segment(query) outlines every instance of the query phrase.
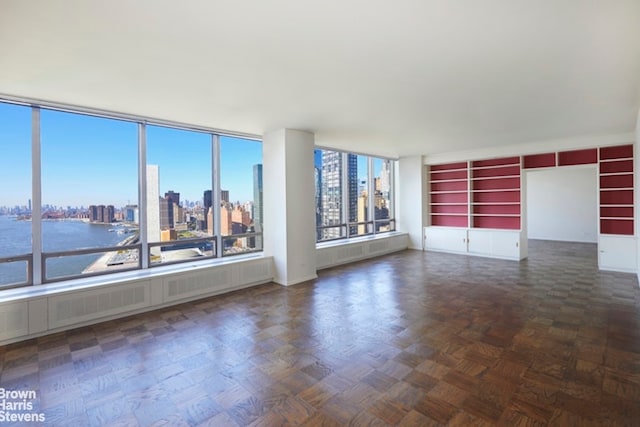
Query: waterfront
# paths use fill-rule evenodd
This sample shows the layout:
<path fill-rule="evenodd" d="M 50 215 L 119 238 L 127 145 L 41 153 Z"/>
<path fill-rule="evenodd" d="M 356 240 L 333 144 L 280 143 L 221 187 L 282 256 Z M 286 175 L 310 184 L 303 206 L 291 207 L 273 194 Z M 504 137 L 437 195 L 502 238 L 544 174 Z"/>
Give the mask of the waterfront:
<path fill-rule="evenodd" d="M 123 235 L 109 230 L 115 228 L 111 225 L 105 224 L 94 224 L 76 220 L 46 220 L 42 222 L 43 251 L 50 252 L 114 246 L 130 235 Z M 0 216 L 0 258 L 27 254 L 31 253 L 31 221 L 19 221 L 13 216 Z M 89 266 L 100 258 L 102 254 L 91 254 L 78 256 L 57 258 L 49 261 L 47 267 L 48 277 L 56 277 L 80 274 Z M 7 264 L 0 264 L 0 285 L 24 281 L 26 277 L 26 263 L 18 262 Z"/>

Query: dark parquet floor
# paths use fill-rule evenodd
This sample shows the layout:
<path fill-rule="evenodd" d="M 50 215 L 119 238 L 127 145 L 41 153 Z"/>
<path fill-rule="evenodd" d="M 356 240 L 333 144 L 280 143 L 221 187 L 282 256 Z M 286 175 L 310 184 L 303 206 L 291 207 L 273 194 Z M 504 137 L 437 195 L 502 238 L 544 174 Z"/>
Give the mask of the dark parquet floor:
<path fill-rule="evenodd" d="M 45 413 L 47 425 L 92 426 L 247 426 L 437 425 L 572 426 L 604 425 L 623 426 L 640 425 L 640 289 L 635 275 L 597 271 L 595 245 L 530 241 L 530 259 L 520 262 L 410 251 L 320 272 L 318 280 L 291 287 L 268 284 L 187 304 L 0 347 L 0 387 L 38 391 L 33 411 Z"/>

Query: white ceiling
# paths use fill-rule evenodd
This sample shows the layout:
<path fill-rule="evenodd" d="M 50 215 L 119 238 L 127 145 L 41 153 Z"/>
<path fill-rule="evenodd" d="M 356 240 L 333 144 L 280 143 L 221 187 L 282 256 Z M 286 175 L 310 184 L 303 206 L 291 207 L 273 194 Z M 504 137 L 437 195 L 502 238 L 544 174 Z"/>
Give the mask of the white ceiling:
<path fill-rule="evenodd" d="M 640 105 L 640 0 L 271 0 L 267 1 L 217 0 L 118 0 L 114 1 L 60 0 L 38 1 L 0 0 L 0 94 L 59 102 L 253 134 L 286 127 L 314 131 L 318 145 L 394 157 L 581 136 L 633 132 Z"/>

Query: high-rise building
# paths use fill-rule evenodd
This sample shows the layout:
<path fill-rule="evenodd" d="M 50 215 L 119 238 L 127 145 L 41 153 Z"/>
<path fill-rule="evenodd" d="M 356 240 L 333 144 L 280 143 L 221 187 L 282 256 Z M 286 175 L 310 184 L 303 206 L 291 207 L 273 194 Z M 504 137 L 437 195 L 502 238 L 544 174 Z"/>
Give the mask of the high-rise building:
<path fill-rule="evenodd" d="M 124 209 L 124 221 L 131 223 L 136 223 L 136 225 L 139 221 L 139 210 L 137 205 L 127 205 Z"/>
<path fill-rule="evenodd" d="M 345 153 L 322 150 L 321 170 L 322 226 L 338 225 L 347 222 L 353 223 L 357 221 L 358 188 L 357 169 L 357 154 Z M 342 192 L 343 172 L 343 158 L 346 154 L 346 158 L 347 200 L 347 210 L 343 213 L 343 196 Z M 323 229 L 322 238 L 328 239 L 344 237 L 341 227 Z M 350 234 L 357 234 L 357 226 L 352 226 L 348 228 Z"/>
<path fill-rule="evenodd" d="M 363 223 L 367 221 L 368 213 L 368 195 L 366 191 L 362 191 L 358 198 L 357 205 L 357 220 L 359 223 Z M 359 224 L 357 227 L 358 235 L 362 235 L 367 233 L 367 224 Z"/>
<path fill-rule="evenodd" d="M 180 193 L 177 193 L 171 190 L 170 190 L 164 194 L 165 198 L 165 199 L 169 200 L 173 203 L 180 205 Z"/>
<path fill-rule="evenodd" d="M 147 185 L 146 196 L 147 204 L 146 208 L 147 212 L 147 237 L 149 242 L 159 242 L 161 238 L 160 229 L 161 231 L 160 220 L 160 201 L 162 200 L 159 195 L 159 165 L 147 165 Z M 160 247 L 155 247 L 151 249 L 152 255 L 160 255 Z"/>
<path fill-rule="evenodd" d="M 390 164 L 390 160 L 384 159 L 382 163 L 380 174 L 380 190 L 387 199 L 390 191 L 390 180 L 391 182 L 390 175 L 391 171 Z"/>
<path fill-rule="evenodd" d="M 347 155 L 347 169 L 348 199 L 349 206 L 348 215 L 348 222 L 352 223 L 358 221 L 358 188 L 357 165 L 357 155 L 349 153 Z M 357 226 L 349 226 L 349 235 L 353 235 L 357 234 Z"/>
<path fill-rule="evenodd" d="M 88 208 L 88 213 L 89 221 L 92 222 L 97 222 L 98 220 L 97 206 L 95 205 L 90 205 Z"/>
<path fill-rule="evenodd" d="M 172 205 L 171 201 L 165 198 L 158 197 L 159 209 L 159 226 L 160 230 L 168 229 L 173 227 L 173 218 Z"/>
<path fill-rule="evenodd" d="M 224 203 L 229 203 L 229 191 L 227 190 L 221 190 L 221 202 Z"/>
<path fill-rule="evenodd" d="M 98 205 L 97 208 L 97 215 L 96 222 L 100 222 L 101 223 L 105 222 L 105 215 L 104 217 L 105 211 L 105 206 L 103 205 Z"/>
<path fill-rule="evenodd" d="M 109 205 L 104 207 L 103 214 L 103 222 L 106 223 L 110 223 L 114 221 L 115 219 L 115 209 L 113 205 Z"/>
<path fill-rule="evenodd" d="M 225 203 L 220 208 L 220 218 L 221 236 L 227 236 L 233 234 L 232 229 L 232 216 L 231 209 L 232 209 L 229 205 Z"/>
<path fill-rule="evenodd" d="M 210 226 L 209 221 L 209 217 L 210 209 L 212 205 L 213 201 L 212 194 L 212 190 L 205 190 L 203 194 L 204 227 L 201 229 L 205 230 L 209 230 Z M 209 234 L 214 235 L 211 231 Z M 213 218 L 210 219 L 213 221 Z M 212 226 L 211 228 L 212 231 Z M 212 225 L 212 221 L 211 224 Z"/>
<path fill-rule="evenodd" d="M 263 189 L 262 168 L 262 164 L 257 164 L 253 166 L 253 214 L 254 232 L 261 233 L 263 229 Z M 262 237 L 258 236 L 255 241 L 256 248 L 262 248 Z"/>
<path fill-rule="evenodd" d="M 174 228 L 176 223 L 183 221 L 180 217 L 179 209 L 176 208 L 180 206 L 180 194 L 171 190 L 166 192 L 164 196 L 165 200 L 168 202 L 166 206 L 167 218 L 167 223 L 169 228 Z M 161 205 L 161 212 L 164 205 Z"/>
<path fill-rule="evenodd" d="M 323 225 L 322 220 L 322 193 L 323 184 L 322 177 L 322 153 L 323 151 L 319 149 L 314 149 L 314 167 L 315 189 L 315 203 L 316 223 L 316 227 L 318 227 Z M 322 240 L 323 236 L 323 229 L 316 228 L 316 239 L 318 241 Z"/>
<path fill-rule="evenodd" d="M 322 186 L 321 171 L 321 167 L 315 166 L 314 167 L 315 196 L 315 222 L 317 228 L 322 225 Z M 316 240 L 322 240 L 322 229 L 316 228 Z"/>

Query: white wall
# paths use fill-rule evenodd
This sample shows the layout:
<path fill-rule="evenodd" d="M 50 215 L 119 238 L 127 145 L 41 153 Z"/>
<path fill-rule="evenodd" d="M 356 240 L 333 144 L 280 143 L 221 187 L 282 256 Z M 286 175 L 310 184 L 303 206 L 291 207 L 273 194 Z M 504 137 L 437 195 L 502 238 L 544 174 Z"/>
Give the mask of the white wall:
<path fill-rule="evenodd" d="M 274 282 L 284 285 L 291 285 L 316 278 L 315 214 L 314 207 L 315 188 L 313 166 L 314 134 L 307 132 L 289 129 L 282 129 L 264 134 L 263 147 L 264 252 L 265 256 L 273 256 L 275 269 L 274 274 Z"/>
<path fill-rule="evenodd" d="M 580 242 L 597 242 L 598 217 L 597 194 L 597 168 L 591 165 L 586 167 L 560 167 L 551 169 L 527 170 L 526 203 L 528 238 L 535 239 Z"/>
<path fill-rule="evenodd" d="M 408 157 L 400 158 L 398 164 L 399 190 L 397 194 L 396 206 L 397 230 L 409 234 L 409 248 L 423 250 L 423 229 L 426 212 L 426 207 L 424 191 L 425 183 L 425 168 L 423 164 L 423 160 L 421 156 Z"/>

